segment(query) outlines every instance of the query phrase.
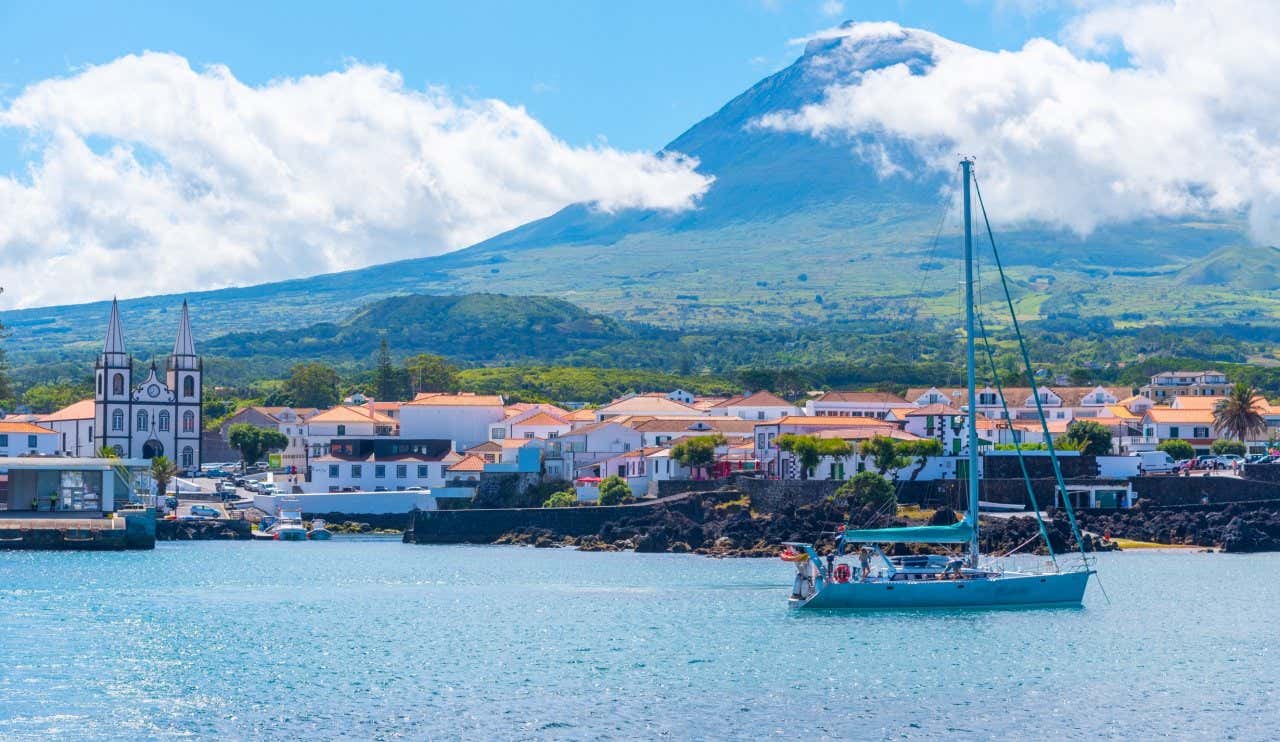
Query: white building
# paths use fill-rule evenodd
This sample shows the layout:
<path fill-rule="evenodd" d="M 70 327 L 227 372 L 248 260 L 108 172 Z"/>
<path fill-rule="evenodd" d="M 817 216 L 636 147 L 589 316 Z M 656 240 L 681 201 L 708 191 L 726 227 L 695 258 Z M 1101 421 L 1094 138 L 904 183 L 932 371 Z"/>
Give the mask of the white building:
<path fill-rule="evenodd" d="M 662 394 L 642 394 L 625 396 L 594 411 L 597 422 L 624 416 L 641 416 L 696 417 L 706 415 L 704 411 L 685 403 L 673 400 Z"/>
<path fill-rule="evenodd" d="M 177 337 L 162 380 L 155 365 L 151 367 L 145 379 L 135 385 L 133 378 L 133 359 L 126 351 L 117 302 L 113 301 L 103 351 L 95 365 L 95 389 L 94 450 L 112 449 L 119 457 L 149 459 L 161 455 L 167 456 L 183 471 L 197 470 L 201 462 L 202 408 L 202 363 L 195 350 L 186 301 L 182 304 Z"/>
<path fill-rule="evenodd" d="M 233 415 L 225 420 L 220 427 L 220 432 L 224 440 L 228 438 L 230 426 L 237 424 L 247 424 L 278 431 L 288 439 L 288 445 L 280 454 L 282 466 L 286 468 L 293 467 L 299 472 L 305 472 L 309 463 L 311 451 L 306 422 L 321 412 L 315 408 L 296 408 L 284 406 L 254 406 L 239 410 Z"/>
<path fill-rule="evenodd" d="M 808 401 L 805 406 L 807 415 L 823 417 L 868 417 L 883 419 L 894 409 L 911 406 L 910 402 L 894 394 L 883 392 L 860 392 L 830 391 Z"/>
<path fill-rule="evenodd" d="M 304 488 L 311 492 L 329 492 L 356 491 L 369 492 L 406 490 L 411 487 L 438 488 L 445 486 L 448 467 L 460 458 L 451 448 L 451 442 L 446 440 L 418 440 L 390 437 L 374 438 L 347 438 L 331 440 L 327 451 L 311 461 L 311 482 Z"/>
<path fill-rule="evenodd" d="M 749 395 L 731 398 L 712 407 L 707 411 L 713 416 L 728 416 L 755 421 L 776 419 L 790 415 L 802 414 L 800 408 L 767 391 L 759 391 Z"/>
<path fill-rule="evenodd" d="M 1179 371 L 1158 373 L 1150 377 L 1150 382 L 1139 389 L 1140 395 L 1156 402 L 1166 402 L 1181 396 L 1224 396 L 1230 392 L 1232 387 L 1224 373 L 1212 371 L 1184 372 Z"/>
<path fill-rule="evenodd" d="M 0 421 L 0 456 L 54 456 L 60 452 L 61 435 L 55 430 L 28 422 Z"/>
<path fill-rule="evenodd" d="M 414 400 L 401 405 L 399 422 L 402 436 L 412 438 L 429 438 L 453 440 L 457 450 L 464 450 L 489 440 L 492 426 L 505 420 L 507 415 L 500 395 L 479 395 L 472 393 L 423 393 L 416 396 Z"/>
<path fill-rule="evenodd" d="M 96 457 L 94 426 L 96 402 L 92 399 L 86 399 L 72 404 L 54 412 L 37 416 L 35 422 L 43 427 L 49 428 L 59 433 L 59 450 L 66 455 L 74 457 Z"/>

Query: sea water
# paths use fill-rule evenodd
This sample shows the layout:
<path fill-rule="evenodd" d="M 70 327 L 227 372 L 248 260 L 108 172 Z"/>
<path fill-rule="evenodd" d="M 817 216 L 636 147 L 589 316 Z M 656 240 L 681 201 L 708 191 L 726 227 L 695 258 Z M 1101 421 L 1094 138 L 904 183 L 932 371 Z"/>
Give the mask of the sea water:
<path fill-rule="evenodd" d="M 337 538 L 327 543 L 162 542 L 154 552 L 88 553 L 0 552 L 0 739 L 298 738 L 441 738 L 745 739 L 760 738 L 1275 738 L 1280 735 L 1280 556 L 1147 552 L 1101 555 L 1098 566 L 1110 603 L 1093 583 L 1082 609 L 814 614 L 787 609 L 793 568 L 776 560 L 715 560 L 697 556 L 596 553 L 515 547 L 413 546 L 390 540 Z"/>

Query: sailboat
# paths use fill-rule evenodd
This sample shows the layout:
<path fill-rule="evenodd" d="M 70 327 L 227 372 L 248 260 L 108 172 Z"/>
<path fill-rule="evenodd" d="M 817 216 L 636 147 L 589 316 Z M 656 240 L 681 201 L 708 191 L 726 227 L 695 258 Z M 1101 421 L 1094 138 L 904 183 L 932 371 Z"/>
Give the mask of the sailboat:
<path fill-rule="evenodd" d="M 967 385 L 969 420 L 967 439 L 967 514 L 955 524 L 871 529 L 840 529 L 836 534 L 836 553 L 824 564 L 812 543 L 788 542 L 781 558 L 794 564 L 796 573 L 789 604 L 796 609 L 896 609 L 1054 605 L 1080 605 L 1093 569 L 1084 547 L 1038 395 L 1034 397 L 1056 480 L 1081 556 L 1079 564 L 1068 565 L 1054 554 L 1029 479 L 1027 489 L 1042 537 L 1049 548 L 1051 563 L 1042 570 L 1005 569 L 994 557 L 984 560 L 979 548 L 979 470 L 976 413 L 976 332 L 979 321 L 975 312 L 971 187 L 973 159 L 961 159 L 964 222 Z M 967 556 L 924 555 L 888 556 L 880 545 L 903 543 L 967 545 Z M 1017 320 L 984 205 L 982 212 L 1028 376 L 1034 389 L 1034 375 Z M 984 344 L 1003 406 L 1004 397 L 984 329 Z M 1015 436 L 1015 449 L 1025 479 L 1028 475 L 1020 444 Z M 973 187 L 982 206 L 980 189 L 974 180 Z"/>

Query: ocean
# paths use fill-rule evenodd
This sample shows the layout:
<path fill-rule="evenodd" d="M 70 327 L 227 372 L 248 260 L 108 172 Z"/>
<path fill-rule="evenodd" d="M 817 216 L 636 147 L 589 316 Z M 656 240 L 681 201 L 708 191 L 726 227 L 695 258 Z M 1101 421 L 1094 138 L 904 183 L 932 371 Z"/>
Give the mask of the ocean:
<path fill-rule="evenodd" d="M 0 739 L 511 739 L 1000 738 L 1206 738 L 1275 739 L 1280 733 L 1280 554 L 1230 555 L 1187 552 L 1134 552 L 1100 555 L 1098 565 L 1110 604 L 1094 582 L 1082 608 L 809 615 L 786 608 L 793 568 L 777 560 L 716 560 L 703 557 L 502 547 L 404 545 L 393 539 L 340 537 L 326 543 L 170 542 L 151 552 L 82 553 L 0 552 Z"/>

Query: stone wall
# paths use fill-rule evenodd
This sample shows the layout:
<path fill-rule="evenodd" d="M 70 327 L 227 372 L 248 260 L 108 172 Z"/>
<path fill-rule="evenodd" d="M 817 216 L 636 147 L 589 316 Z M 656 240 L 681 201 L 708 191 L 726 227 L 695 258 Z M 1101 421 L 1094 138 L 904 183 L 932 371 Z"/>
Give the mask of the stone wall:
<path fill-rule="evenodd" d="M 629 505 L 552 508 L 500 508 L 456 510 L 416 511 L 410 514 L 410 525 L 403 537 L 404 543 L 491 543 L 504 534 L 523 529 L 538 528 L 569 536 L 584 536 L 598 533 L 604 524 L 624 518 L 640 515 L 661 504 L 676 505 L 677 497 Z"/>
<path fill-rule="evenodd" d="M 1138 499 L 1146 499 L 1159 506 L 1200 504 L 1207 498 L 1210 505 L 1227 503 L 1261 501 L 1280 499 L 1280 484 L 1270 482 L 1232 477 L 1190 476 L 1147 476 L 1134 478 L 1132 484 Z"/>
<path fill-rule="evenodd" d="M 823 501 L 834 493 L 844 482 L 837 480 L 771 480 L 743 477 L 739 477 L 734 480 L 734 487 L 749 497 L 753 510 L 760 512 L 775 512 L 785 507 L 816 504 Z"/>
<path fill-rule="evenodd" d="M 1243 476 L 1248 479 L 1267 482 L 1275 482 L 1280 483 L 1280 464 L 1245 464 L 1243 471 Z"/>
<path fill-rule="evenodd" d="M 1021 479 L 1022 473 L 1016 453 L 984 455 L 982 471 L 985 477 L 995 479 Z M 1099 474 L 1098 462 L 1095 456 L 1073 455 L 1057 457 L 1064 478 L 1093 477 Z M 1033 479 L 1054 477 L 1051 458 L 1046 454 L 1035 452 L 1025 452 L 1023 457 L 1027 468 L 1028 476 Z"/>
<path fill-rule="evenodd" d="M 188 540 L 246 540 L 251 538 L 251 525 L 249 521 L 242 519 L 175 520 L 157 520 L 155 538 L 161 541 Z"/>
<path fill-rule="evenodd" d="M 716 480 L 668 480 L 651 482 L 648 493 L 660 498 L 690 492 L 706 492 L 715 491 L 723 488 L 736 486 L 733 479 L 718 479 Z"/>

